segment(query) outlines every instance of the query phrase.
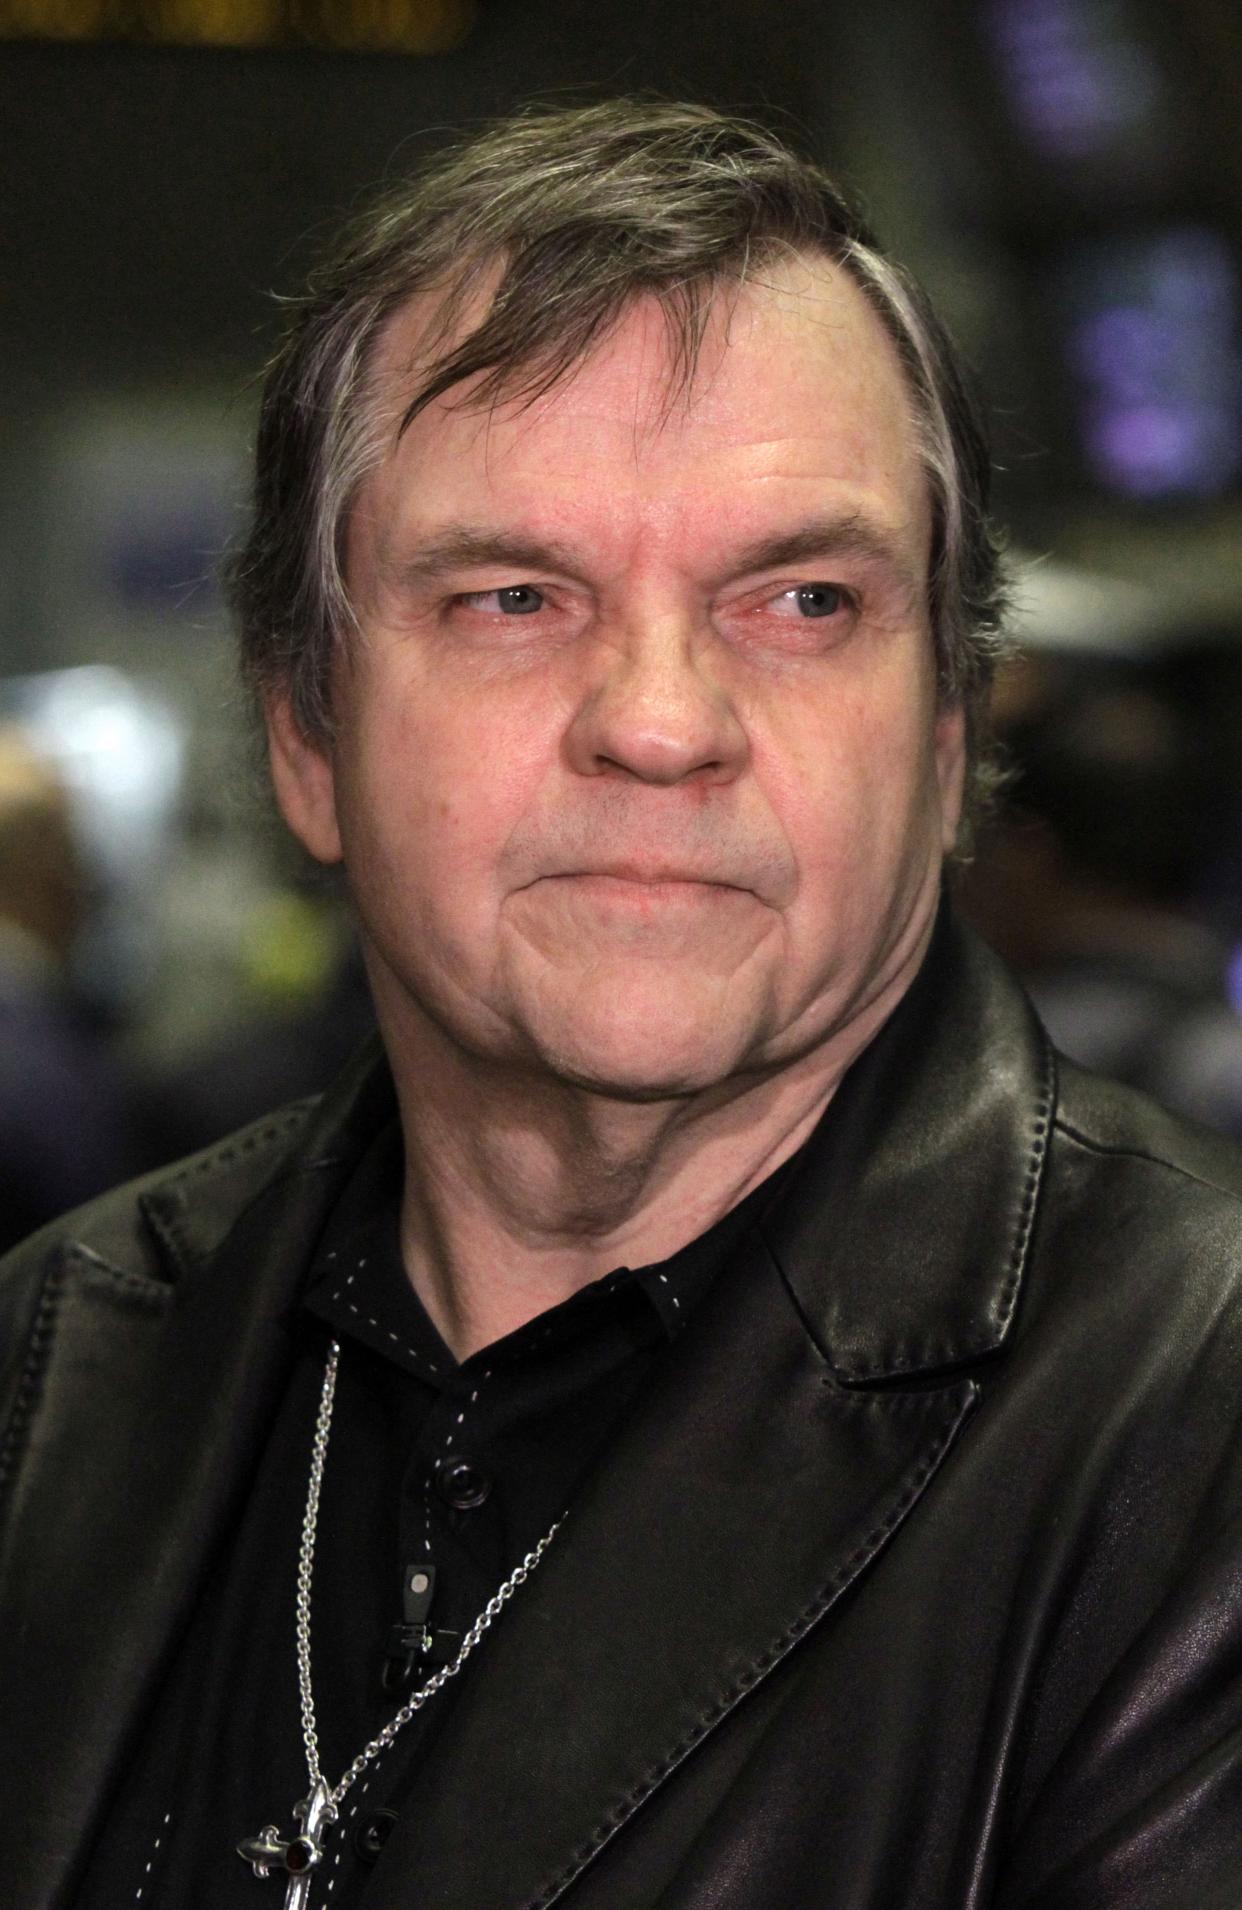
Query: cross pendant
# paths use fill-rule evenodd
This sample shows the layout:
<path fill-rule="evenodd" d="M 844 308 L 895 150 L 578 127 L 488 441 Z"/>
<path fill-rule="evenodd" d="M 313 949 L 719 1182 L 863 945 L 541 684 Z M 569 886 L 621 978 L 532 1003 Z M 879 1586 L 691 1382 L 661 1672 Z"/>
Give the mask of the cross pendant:
<path fill-rule="evenodd" d="M 250 1863 L 257 1877 L 266 1877 L 274 1870 L 282 1870 L 289 1877 L 284 1910 L 306 1910 L 313 1871 L 323 1859 L 322 1833 L 335 1821 L 337 1814 L 326 1783 L 320 1777 L 307 1798 L 295 1807 L 294 1814 L 301 1827 L 300 1833 L 287 1840 L 282 1839 L 277 1826 L 268 1824 L 254 1837 L 243 1840 L 237 1847 L 238 1854 Z"/>

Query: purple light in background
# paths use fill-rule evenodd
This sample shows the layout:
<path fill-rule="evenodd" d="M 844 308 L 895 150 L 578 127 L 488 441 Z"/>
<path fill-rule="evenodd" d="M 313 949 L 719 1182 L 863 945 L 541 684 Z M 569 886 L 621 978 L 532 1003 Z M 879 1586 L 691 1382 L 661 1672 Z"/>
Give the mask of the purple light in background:
<path fill-rule="evenodd" d="M 1178 342 L 1177 330 L 1153 311 L 1140 306 L 1110 307 L 1083 320 L 1071 336 L 1071 362 L 1084 380 L 1095 388 L 1105 387 L 1116 402 L 1142 403 L 1149 395 L 1153 384 Z"/>
<path fill-rule="evenodd" d="M 1124 489 L 1136 497 L 1157 497 L 1171 492 L 1211 494 L 1230 473 L 1236 461 L 1228 457 L 1228 445 L 1218 441 L 1217 421 L 1211 412 L 1176 411 L 1152 405 L 1136 405 L 1122 411 L 1100 414 L 1091 424 L 1089 435 L 1097 464 Z"/>
<path fill-rule="evenodd" d="M 1177 228 L 1139 239 L 1113 239 L 1077 253 L 1064 283 L 1072 314 L 1067 335 L 1067 357 L 1083 393 L 1082 427 L 1088 459 L 1100 479 L 1111 488 L 1137 498 L 1217 495 L 1242 472 L 1242 352 L 1239 348 L 1240 300 L 1235 262 L 1221 236 L 1203 229 Z"/>
<path fill-rule="evenodd" d="M 989 0 L 984 9 L 984 28 L 992 41 L 1016 117 L 1033 146 L 1047 158 L 1078 160 L 1117 146 L 1134 133 L 1161 103 L 1161 79 L 1150 53 L 1127 32 L 1123 9 L 1113 0 Z"/>

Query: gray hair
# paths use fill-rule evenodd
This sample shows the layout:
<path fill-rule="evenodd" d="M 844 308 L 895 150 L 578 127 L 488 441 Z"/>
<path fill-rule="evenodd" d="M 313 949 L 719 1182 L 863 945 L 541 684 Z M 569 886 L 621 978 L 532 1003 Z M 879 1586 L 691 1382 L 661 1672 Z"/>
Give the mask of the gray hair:
<path fill-rule="evenodd" d="M 530 109 L 437 156 L 410 184 L 372 210 L 312 279 L 268 371 L 258 428 L 253 526 L 230 571 L 245 674 L 260 696 L 283 692 L 309 738 L 330 739 L 333 654 L 355 623 L 343 565 L 344 532 L 360 483 L 386 448 L 371 378 L 377 342 L 390 317 L 421 291 L 437 294 L 436 354 L 406 403 L 401 429 L 426 405 L 469 378 L 477 380 L 470 400 L 484 405 L 503 395 L 533 399 L 548 390 L 606 336 L 635 297 L 653 294 L 665 309 L 676 384 L 688 385 L 714 297 L 783 255 L 819 255 L 838 265 L 865 295 L 896 348 L 906 378 L 933 515 L 928 604 L 942 702 L 965 708 L 972 769 L 968 813 L 994 781 L 986 739 L 987 694 L 999 644 L 1005 590 L 998 541 L 988 516 L 989 450 L 957 353 L 921 289 L 887 255 L 829 176 L 759 126 L 694 105 L 618 100 L 575 109 Z M 493 287 L 485 314 L 463 338 L 453 339 L 464 310 L 486 282 Z"/>

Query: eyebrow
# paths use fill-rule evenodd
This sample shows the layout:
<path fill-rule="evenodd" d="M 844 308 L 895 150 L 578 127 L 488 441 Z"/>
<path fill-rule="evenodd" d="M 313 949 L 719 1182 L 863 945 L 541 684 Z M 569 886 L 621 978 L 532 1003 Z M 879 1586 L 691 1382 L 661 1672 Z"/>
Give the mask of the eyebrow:
<path fill-rule="evenodd" d="M 762 571 L 784 568 L 819 558 L 855 557 L 890 571 L 899 584 L 914 596 L 924 582 L 911 562 L 900 535 L 858 512 L 810 519 L 794 529 L 754 541 L 729 556 L 726 575 L 731 579 Z M 404 584 L 424 583 L 461 568 L 499 566 L 526 573 L 553 571 L 578 575 L 582 559 L 568 546 L 555 540 L 536 539 L 483 527 L 451 524 L 392 565 Z"/>
<path fill-rule="evenodd" d="M 811 519 L 790 532 L 759 540 L 739 550 L 730 561 L 730 573 L 736 577 L 762 571 L 786 568 L 819 558 L 858 558 L 891 572 L 898 583 L 913 595 L 921 589 L 924 581 L 910 560 L 899 531 L 891 531 L 859 512 Z"/>
<path fill-rule="evenodd" d="M 452 525 L 420 545 L 415 552 L 398 560 L 392 567 L 404 583 L 428 582 L 455 570 L 474 567 L 501 566 L 523 572 L 553 571 L 576 572 L 577 565 L 569 548 L 554 541 L 537 540 L 482 528 Z"/>

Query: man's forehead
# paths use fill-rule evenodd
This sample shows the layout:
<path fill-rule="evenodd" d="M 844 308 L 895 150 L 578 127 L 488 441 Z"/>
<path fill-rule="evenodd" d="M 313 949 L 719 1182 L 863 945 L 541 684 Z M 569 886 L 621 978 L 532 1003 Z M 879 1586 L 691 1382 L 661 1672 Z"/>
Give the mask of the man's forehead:
<path fill-rule="evenodd" d="M 608 362 L 608 407 L 623 407 L 635 434 L 635 451 L 648 450 L 669 432 L 697 424 L 725 430 L 740 395 L 729 375 L 745 361 L 771 361 L 771 399 L 815 410 L 830 394 L 847 388 L 859 412 L 881 412 L 914 442 L 912 409 L 906 379 L 892 341 L 861 290 L 842 268 L 823 256 L 793 254 L 752 272 L 744 282 L 731 275 L 703 288 L 701 313 L 691 318 L 681 302 L 638 289 L 622 303 L 585 352 L 575 353 L 553 335 L 494 375 L 478 374 L 435 399 L 429 408 L 465 421 L 525 420 L 528 426 L 571 400 L 576 410 L 597 403 L 601 395 L 600 366 Z M 503 274 L 499 263 L 479 273 L 467 293 L 453 288 L 416 293 L 388 320 L 376 350 L 371 387 L 395 442 L 408 425 L 410 411 L 446 361 L 489 317 Z M 743 427 L 751 433 L 755 418 L 747 415 Z"/>

